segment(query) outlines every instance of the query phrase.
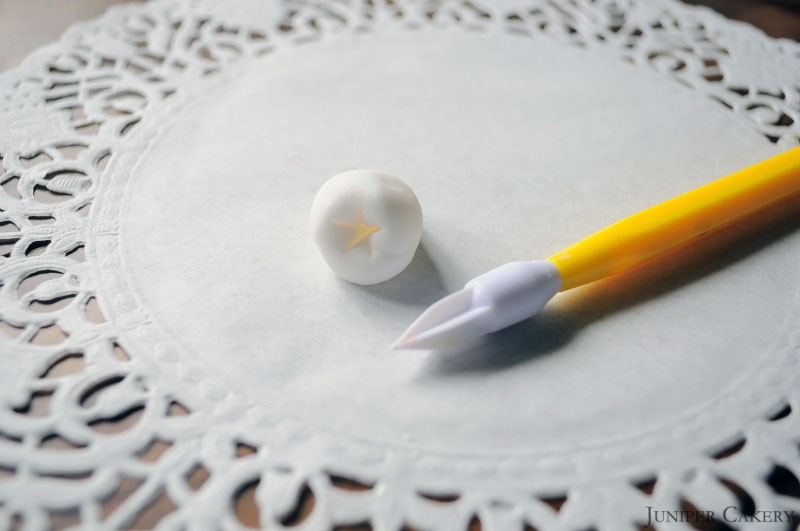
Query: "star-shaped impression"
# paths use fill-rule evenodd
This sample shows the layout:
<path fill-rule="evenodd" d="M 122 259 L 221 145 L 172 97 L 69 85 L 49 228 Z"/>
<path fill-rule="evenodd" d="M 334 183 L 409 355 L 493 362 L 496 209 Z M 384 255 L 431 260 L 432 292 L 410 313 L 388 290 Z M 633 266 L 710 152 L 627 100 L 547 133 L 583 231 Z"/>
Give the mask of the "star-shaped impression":
<path fill-rule="evenodd" d="M 354 235 L 347 245 L 345 250 L 350 250 L 357 245 L 364 242 L 371 256 L 372 252 L 369 242 L 369 236 L 376 232 L 381 230 L 381 226 L 372 226 L 365 221 L 362 210 L 357 208 L 356 213 L 358 217 L 358 223 L 351 223 L 339 220 L 334 220 L 334 224 L 345 227 L 354 231 Z"/>

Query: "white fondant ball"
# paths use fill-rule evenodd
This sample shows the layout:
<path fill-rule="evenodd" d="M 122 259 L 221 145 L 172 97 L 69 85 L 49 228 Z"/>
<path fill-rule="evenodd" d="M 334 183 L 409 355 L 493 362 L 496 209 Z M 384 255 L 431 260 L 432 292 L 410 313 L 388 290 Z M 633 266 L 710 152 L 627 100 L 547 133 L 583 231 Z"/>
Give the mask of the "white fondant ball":
<path fill-rule="evenodd" d="M 367 170 L 355 170 L 337 174 L 324 183 L 317 193 L 311 209 L 311 227 L 314 240 L 327 264 L 337 275 L 351 282 L 364 285 L 380 283 L 397 275 L 411 262 L 422 235 L 422 211 L 417 198 L 409 186 L 396 177 Z"/>

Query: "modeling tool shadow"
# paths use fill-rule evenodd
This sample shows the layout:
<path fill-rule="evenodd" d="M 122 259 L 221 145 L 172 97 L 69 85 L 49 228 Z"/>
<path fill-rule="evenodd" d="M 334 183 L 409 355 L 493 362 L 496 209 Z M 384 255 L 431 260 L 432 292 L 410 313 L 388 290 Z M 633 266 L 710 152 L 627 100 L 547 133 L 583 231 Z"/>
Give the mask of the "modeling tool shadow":
<path fill-rule="evenodd" d="M 557 309 L 544 308 L 536 317 L 510 327 L 500 332 L 484 337 L 480 342 L 465 349 L 441 350 L 428 357 L 419 374 L 421 379 L 433 377 L 445 377 L 468 373 L 495 372 L 512 368 L 517 365 L 528 363 L 537 358 L 559 350 L 568 343 L 579 328 L 565 313 Z"/>
<path fill-rule="evenodd" d="M 754 214 L 732 225 L 709 234 L 666 255 L 659 257 L 614 277 L 562 294 L 558 307 L 572 316 L 577 326 L 584 327 L 614 313 L 634 307 L 700 281 L 709 276 L 764 251 L 768 248 L 800 230 L 800 195 L 796 195 L 765 211 Z"/>
<path fill-rule="evenodd" d="M 403 304 L 423 307 L 428 304 L 446 295 L 443 279 L 437 267 L 427 252 L 423 241 L 418 247 L 410 264 L 397 276 L 385 282 L 368 286 L 354 285 L 354 288 L 372 297 L 378 297 Z"/>
<path fill-rule="evenodd" d="M 785 238 L 800 230 L 800 195 L 796 195 L 764 211 L 752 215 L 732 225 L 709 234 L 673 251 L 613 277 L 558 295 L 536 316 L 510 328 L 488 336 L 482 343 L 459 351 L 435 353 L 421 369 L 426 375 L 452 375 L 468 372 L 488 372 L 501 370 L 527 362 L 562 349 L 582 330 L 620 311 L 628 310 L 690 285 L 761 252 Z"/>

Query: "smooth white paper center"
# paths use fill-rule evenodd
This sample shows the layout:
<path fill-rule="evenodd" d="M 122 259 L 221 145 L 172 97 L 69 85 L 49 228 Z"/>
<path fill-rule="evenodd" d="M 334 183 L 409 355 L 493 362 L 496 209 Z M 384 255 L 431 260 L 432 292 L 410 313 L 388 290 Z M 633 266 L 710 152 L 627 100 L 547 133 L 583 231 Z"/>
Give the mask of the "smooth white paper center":
<path fill-rule="evenodd" d="M 663 271 L 557 297 L 541 315 L 491 339 L 485 347 L 456 356 L 390 351 L 389 345 L 423 309 L 474 276 L 510 260 L 541 259 L 616 220 L 776 153 L 777 149 L 730 112 L 673 81 L 603 54 L 513 36 L 409 31 L 377 35 L 341 36 L 279 52 L 253 63 L 244 74 L 203 95 L 157 139 L 136 171 L 122 233 L 131 272 L 150 312 L 173 333 L 182 346 L 208 366 L 208 375 L 247 395 L 276 418 L 296 420 L 362 438 L 441 451 L 498 454 L 560 450 L 655 429 L 713 397 L 764 357 L 785 330 L 797 280 L 798 235 L 785 230 L 723 249 L 689 270 Z M 421 250 L 406 272 L 382 285 L 358 287 L 333 276 L 309 238 L 308 214 L 316 189 L 331 175 L 359 167 L 398 175 L 413 187 L 422 204 L 425 226 Z"/>

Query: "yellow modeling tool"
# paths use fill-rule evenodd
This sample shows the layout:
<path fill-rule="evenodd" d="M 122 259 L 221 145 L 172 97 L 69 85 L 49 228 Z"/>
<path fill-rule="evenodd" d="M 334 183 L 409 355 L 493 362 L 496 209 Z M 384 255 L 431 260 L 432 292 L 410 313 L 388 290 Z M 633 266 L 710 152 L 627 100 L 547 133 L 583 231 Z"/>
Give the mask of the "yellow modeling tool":
<path fill-rule="evenodd" d="M 393 346 L 398 349 L 431 349 L 458 346 L 533 316 L 556 294 L 621 272 L 774 204 L 800 191 L 800 148 L 795 148 L 782 154 L 628 217 L 574 244 L 542 261 L 512 262 L 499 267 L 473 279 L 461 290 L 440 300 L 425 311 Z"/>

